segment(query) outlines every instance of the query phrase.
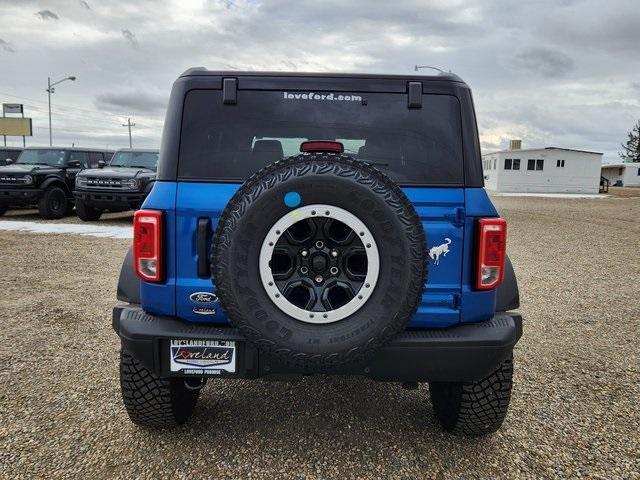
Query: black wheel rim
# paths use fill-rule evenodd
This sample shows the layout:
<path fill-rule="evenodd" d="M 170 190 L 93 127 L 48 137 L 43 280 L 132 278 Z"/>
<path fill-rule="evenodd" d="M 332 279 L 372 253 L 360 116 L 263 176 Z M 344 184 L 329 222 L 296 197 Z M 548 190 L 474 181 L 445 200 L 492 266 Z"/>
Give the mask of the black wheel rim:
<path fill-rule="evenodd" d="M 355 297 L 363 286 L 367 271 L 367 258 L 365 247 L 356 232 L 342 222 L 331 218 L 317 217 L 302 220 L 289 227 L 282 235 L 276 244 L 269 265 L 279 291 L 285 298 L 298 307 L 311 312 L 326 312 L 342 307 Z"/>

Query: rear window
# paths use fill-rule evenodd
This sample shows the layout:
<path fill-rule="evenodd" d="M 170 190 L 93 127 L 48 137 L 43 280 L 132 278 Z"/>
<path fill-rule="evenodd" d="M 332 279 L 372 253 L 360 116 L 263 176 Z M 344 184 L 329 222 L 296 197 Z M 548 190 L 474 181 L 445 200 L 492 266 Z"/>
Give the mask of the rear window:
<path fill-rule="evenodd" d="M 456 97 L 448 95 L 423 95 L 422 109 L 408 109 L 406 94 L 376 93 L 329 93 L 266 91 L 238 91 L 237 105 L 223 105 L 221 90 L 192 90 L 186 95 L 182 125 L 178 177 L 185 180 L 242 181 L 267 164 L 287 156 L 298 154 L 301 143 L 307 140 L 335 140 L 343 143 L 346 153 L 374 165 L 401 185 L 461 185 L 463 181 L 462 140 L 459 102 Z"/>

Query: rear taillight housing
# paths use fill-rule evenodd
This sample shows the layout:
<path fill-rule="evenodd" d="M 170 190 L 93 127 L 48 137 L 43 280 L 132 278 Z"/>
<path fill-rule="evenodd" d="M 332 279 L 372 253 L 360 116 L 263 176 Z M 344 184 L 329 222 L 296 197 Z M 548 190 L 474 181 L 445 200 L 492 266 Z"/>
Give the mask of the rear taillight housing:
<path fill-rule="evenodd" d="M 476 289 L 485 290 L 496 288 L 502 282 L 504 275 L 504 267 L 506 251 L 506 233 L 507 225 L 505 220 L 500 218 L 482 218 L 477 221 L 478 234 L 477 239 L 477 252 Z"/>
<path fill-rule="evenodd" d="M 133 234 L 134 269 L 138 277 L 145 281 L 152 282 L 160 282 L 164 280 L 164 269 L 162 252 L 163 250 L 163 217 L 162 212 L 151 210 L 139 210 L 134 213 Z"/>

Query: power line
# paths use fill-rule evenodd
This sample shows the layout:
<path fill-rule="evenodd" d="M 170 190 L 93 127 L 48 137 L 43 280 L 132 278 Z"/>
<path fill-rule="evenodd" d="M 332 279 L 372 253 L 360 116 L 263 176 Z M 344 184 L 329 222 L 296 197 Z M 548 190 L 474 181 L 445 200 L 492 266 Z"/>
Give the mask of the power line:
<path fill-rule="evenodd" d="M 89 113 L 94 114 L 99 114 L 105 116 L 121 117 L 125 117 L 125 114 L 109 113 L 102 111 L 92 109 L 88 109 L 71 105 L 56 104 L 56 108 L 61 108 L 70 110 L 75 111 L 80 111 Z M 32 102 L 39 103 L 47 105 L 47 102 L 31 98 L 14 95 L 4 92 L 0 92 L 0 95 L 2 95 L 14 98 L 25 100 Z"/>

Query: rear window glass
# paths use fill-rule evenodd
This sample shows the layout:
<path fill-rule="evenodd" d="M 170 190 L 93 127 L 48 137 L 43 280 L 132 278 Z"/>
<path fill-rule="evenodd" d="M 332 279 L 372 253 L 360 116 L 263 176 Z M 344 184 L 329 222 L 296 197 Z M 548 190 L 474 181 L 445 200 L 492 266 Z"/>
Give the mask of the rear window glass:
<path fill-rule="evenodd" d="M 186 96 L 183 114 L 178 175 L 181 180 L 242 181 L 267 164 L 287 156 L 298 154 L 301 143 L 307 140 L 335 140 L 343 143 L 346 153 L 374 165 L 399 184 L 444 184 L 459 185 L 463 183 L 462 140 L 459 103 L 456 97 L 448 95 L 424 95 L 422 109 L 408 109 L 406 94 L 374 93 L 322 93 L 267 91 L 238 91 L 237 105 L 223 105 L 221 90 L 192 90 Z"/>

